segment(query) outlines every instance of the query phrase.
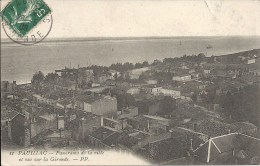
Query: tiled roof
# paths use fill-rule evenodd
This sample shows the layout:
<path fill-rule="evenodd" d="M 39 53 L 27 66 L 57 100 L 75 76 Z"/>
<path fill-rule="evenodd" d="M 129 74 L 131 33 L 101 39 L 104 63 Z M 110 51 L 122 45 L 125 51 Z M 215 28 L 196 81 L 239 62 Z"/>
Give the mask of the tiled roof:
<path fill-rule="evenodd" d="M 144 140 L 145 139 L 149 137 L 149 135 L 139 131 L 137 131 L 133 133 L 130 133 L 124 136 L 119 139 L 119 143 L 129 148 L 130 148 L 138 143 L 138 141 Z"/>
<path fill-rule="evenodd" d="M 102 141 L 104 140 L 113 134 L 117 132 L 117 131 L 111 129 L 106 127 L 101 127 L 99 128 L 90 134 L 90 136 L 98 140 Z"/>
<path fill-rule="evenodd" d="M 233 149 L 240 150 L 246 150 L 248 155 L 250 155 L 246 157 L 249 159 L 255 155 L 257 155 L 257 150 L 259 146 L 258 146 L 260 142 L 260 139 L 249 136 L 242 134 L 234 133 L 230 133 L 232 134 L 228 134 L 215 137 L 212 138 L 208 141 L 202 146 L 194 151 L 194 154 L 196 154 L 201 162 L 205 163 L 208 162 L 216 162 L 216 160 L 219 164 L 229 158 L 230 158 L 229 153 L 232 153 Z"/>
<path fill-rule="evenodd" d="M 8 119 L 12 120 L 15 116 L 19 115 L 19 114 L 24 116 L 24 115 L 16 111 L 10 111 L 3 113 L 2 114 L 2 109 L 1 112 L 1 120 L 8 120 Z"/>
<path fill-rule="evenodd" d="M 203 120 L 199 122 L 197 128 L 198 126 L 198 131 L 211 137 L 213 137 L 226 134 L 230 131 L 228 130 L 232 130 L 232 126 L 228 124 L 227 124 L 219 121 L 207 119 L 205 120 Z"/>
<path fill-rule="evenodd" d="M 234 127 L 232 128 L 238 132 L 240 131 L 253 130 L 255 129 L 256 131 L 257 127 L 253 124 L 248 122 L 238 122 L 230 124 Z"/>
<path fill-rule="evenodd" d="M 101 95 L 80 95 L 82 96 L 78 96 L 77 99 L 77 100 L 82 101 L 88 103 L 92 103 L 98 100 L 103 98 L 103 96 Z"/>
<path fill-rule="evenodd" d="M 54 132 L 50 129 L 45 129 L 47 130 L 44 130 L 31 139 L 31 141 L 33 144 L 37 144 L 38 142 L 42 140 L 47 136 L 53 133 Z"/>

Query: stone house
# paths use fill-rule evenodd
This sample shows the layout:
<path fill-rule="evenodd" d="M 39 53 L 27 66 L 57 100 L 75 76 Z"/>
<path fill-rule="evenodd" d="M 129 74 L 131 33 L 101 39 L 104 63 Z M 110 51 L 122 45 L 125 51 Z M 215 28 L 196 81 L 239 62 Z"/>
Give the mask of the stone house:
<path fill-rule="evenodd" d="M 181 94 L 180 90 L 176 88 L 164 87 L 166 88 L 162 87 L 156 87 L 152 89 L 152 94 L 157 95 L 163 94 L 161 95 L 166 96 L 170 96 L 174 98 L 180 98 Z"/>
<path fill-rule="evenodd" d="M 30 144 L 30 133 L 29 124 L 24 115 L 18 112 L 14 111 L 13 111 L 9 113 L 9 118 L 7 126 L 8 126 L 8 138 L 18 145 L 25 147 L 28 147 Z"/>
<path fill-rule="evenodd" d="M 89 96 L 85 95 L 77 98 L 76 103 L 76 107 L 83 111 L 84 111 L 97 115 L 103 115 L 115 112 L 116 114 L 117 110 L 117 99 L 113 97 L 109 96 L 97 95 L 91 95 Z"/>
<path fill-rule="evenodd" d="M 87 142 L 88 138 L 88 135 L 100 127 L 101 127 L 101 118 L 102 117 L 98 116 L 88 113 L 82 113 L 81 111 L 77 111 L 76 118 L 69 122 L 69 125 L 72 130 L 72 138 L 78 141 L 83 142 Z"/>

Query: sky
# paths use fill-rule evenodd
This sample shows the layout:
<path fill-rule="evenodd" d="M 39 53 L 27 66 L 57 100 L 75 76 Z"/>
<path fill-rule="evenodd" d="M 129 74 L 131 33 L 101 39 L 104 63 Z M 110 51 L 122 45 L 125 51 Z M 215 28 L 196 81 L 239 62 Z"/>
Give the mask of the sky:
<path fill-rule="evenodd" d="M 232 0 L 222 1 L 208 0 L 204 1 L 200 0 L 194 0 L 190 1 L 186 0 L 182 1 L 172 0 L 173 1 L 139 0 L 52 0 L 44 0 L 52 10 L 53 20 L 53 26 L 48 38 L 91 37 L 157 37 L 192 36 L 232 36 L 237 35 L 241 36 L 256 35 L 260 35 L 260 1 L 243 0 Z M 10 0 L 1 0 L 2 9 Z M 5 32 L 0 38 L 6 38 Z"/>

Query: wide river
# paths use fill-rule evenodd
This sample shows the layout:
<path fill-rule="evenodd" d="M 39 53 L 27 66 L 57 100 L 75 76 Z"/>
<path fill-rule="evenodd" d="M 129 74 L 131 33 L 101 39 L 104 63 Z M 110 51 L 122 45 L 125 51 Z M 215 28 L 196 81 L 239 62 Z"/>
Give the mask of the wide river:
<path fill-rule="evenodd" d="M 41 71 L 45 74 L 52 72 L 56 69 L 60 69 L 66 66 L 69 67 L 87 66 L 95 64 L 98 65 L 108 65 L 119 62 L 130 62 L 134 63 L 138 62 L 147 61 L 151 62 L 156 59 L 162 60 L 167 57 L 178 57 L 187 54 L 187 55 L 203 53 L 208 56 L 215 55 L 220 55 L 254 49 L 260 49 L 260 37 L 178 37 L 172 38 L 148 38 L 126 39 L 108 39 L 104 40 L 76 39 L 69 39 L 46 41 L 36 45 L 30 46 L 24 46 L 12 43 L 13 42 L 2 42 L 1 47 L 1 80 L 6 80 L 11 81 L 15 80 L 20 83 L 30 82 L 33 74 L 37 71 Z M 212 48 L 206 47 L 210 45 Z"/>

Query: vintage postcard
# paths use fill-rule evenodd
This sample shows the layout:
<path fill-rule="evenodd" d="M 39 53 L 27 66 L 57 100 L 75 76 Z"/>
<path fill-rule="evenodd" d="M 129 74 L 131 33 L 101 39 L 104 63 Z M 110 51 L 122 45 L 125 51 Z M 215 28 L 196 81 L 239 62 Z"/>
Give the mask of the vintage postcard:
<path fill-rule="evenodd" d="M 1 166 L 30 165 L 150 165 L 260 165 L 260 8 L 260 1 L 256 0 L 237 1 L 231 0 L 133 0 L 1 0 L 1 115 Z"/>

